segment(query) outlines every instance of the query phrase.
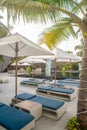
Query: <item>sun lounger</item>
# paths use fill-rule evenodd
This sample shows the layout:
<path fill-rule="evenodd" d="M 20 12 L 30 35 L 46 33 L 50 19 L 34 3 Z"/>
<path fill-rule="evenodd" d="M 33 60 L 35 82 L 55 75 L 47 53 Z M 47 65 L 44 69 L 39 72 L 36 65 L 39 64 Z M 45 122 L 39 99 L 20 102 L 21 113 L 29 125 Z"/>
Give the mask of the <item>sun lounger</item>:
<path fill-rule="evenodd" d="M 79 87 L 79 81 L 69 80 L 70 79 L 66 79 L 64 80 L 58 80 L 57 83 L 58 85 L 60 83 L 64 85 L 69 85 L 67 86 L 71 85 L 69 86 L 75 86 Z"/>
<path fill-rule="evenodd" d="M 67 82 L 70 83 L 79 84 L 80 81 L 75 79 L 66 79 L 62 80 L 58 80 L 61 81 Z"/>
<path fill-rule="evenodd" d="M 55 85 L 57 87 L 64 87 L 68 86 L 69 87 L 70 85 L 70 89 L 72 86 L 74 88 L 75 87 L 79 88 L 79 84 L 70 83 L 66 82 L 58 82 L 55 84 L 51 82 L 50 85 Z"/>
<path fill-rule="evenodd" d="M 35 121 L 39 119 L 41 116 L 42 118 L 42 105 L 39 103 L 32 101 L 28 100 L 24 100 L 26 101 L 18 102 L 19 103 L 15 104 L 15 107 L 24 111 L 28 112 L 34 116 L 35 117 Z"/>
<path fill-rule="evenodd" d="M 25 100 L 29 100 L 40 103 L 41 105 L 42 103 L 42 115 L 43 115 L 50 118 L 57 120 L 65 113 L 67 107 L 66 102 L 60 100 L 56 100 L 54 99 L 41 96 L 33 95 L 24 93 L 17 95 L 17 97 L 12 99 L 12 103 L 11 104 L 13 105 L 18 102 Z M 29 95 L 29 99 L 28 96 L 28 94 Z"/>
<path fill-rule="evenodd" d="M 53 98 L 66 100 L 69 101 L 76 97 L 77 93 L 78 92 L 73 89 L 67 88 L 62 87 L 64 88 L 58 88 L 50 86 L 42 86 L 44 87 L 39 87 L 36 91 L 38 95 L 41 95 Z"/>
<path fill-rule="evenodd" d="M 48 80 L 42 79 L 38 79 L 32 78 L 30 79 L 21 81 L 20 84 L 23 85 L 32 85 L 40 87 L 42 85 L 48 82 L 46 81 Z"/>
<path fill-rule="evenodd" d="M 35 124 L 34 117 L 28 113 L 25 112 L 17 109 L 13 107 L 7 105 L 1 102 L 0 103 L 0 130 L 29 130 L 33 128 Z"/>
<path fill-rule="evenodd" d="M 56 83 L 55 80 L 52 80 L 50 83 L 50 85 L 54 85 L 59 87 L 60 86 L 61 87 L 70 86 L 79 88 L 79 84 L 80 82 L 76 80 L 72 79 L 66 79 L 62 80 L 56 80 Z"/>

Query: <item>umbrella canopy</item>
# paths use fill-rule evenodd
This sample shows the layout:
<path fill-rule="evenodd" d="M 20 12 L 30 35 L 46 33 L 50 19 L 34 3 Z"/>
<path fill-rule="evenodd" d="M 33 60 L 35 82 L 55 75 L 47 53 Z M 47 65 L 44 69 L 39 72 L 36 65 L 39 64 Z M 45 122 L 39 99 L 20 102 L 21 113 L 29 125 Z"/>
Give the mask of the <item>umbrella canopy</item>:
<path fill-rule="evenodd" d="M 15 77 L 15 96 L 17 96 L 17 71 L 18 65 L 17 67 L 18 57 L 23 56 L 42 55 L 49 55 L 53 54 L 51 52 L 44 49 L 36 44 L 35 44 L 31 41 L 20 35 L 21 34 L 16 33 L 16 34 L 11 35 L 0 39 L 0 55 L 4 55 L 12 57 L 15 57 L 16 58 L 16 62 Z"/>
<path fill-rule="evenodd" d="M 31 64 L 24 62 L 26 63 L 22 63 L 18 62 L 17 65 L 20 66 L 31 66 Z M 11 63 L 11 66 L 15 66 L 16 65 L 15 61 L 12 65 Z"/>
<path fill-rule="evenodd" d="M 75 55 L 71 53 L 69 53 L 69 57 L 71 58 L 67 59 L 59 59 L 55 61 L 58 62 L 66 62 L 70 63 L 70 78 L 72 78 L 72 63 L 80 62 L 82 59 L 82 57 Z"/>
<path fill-rule="evenodd" d="M 69 53 L 69 58 L 61 59 L 57 59 L 56 62 L 73 62 L 71 63 L 80 62 L 82 59 L 83 58 L 72 53 Z"/>
<path fill-rule="evenodd" d="M 72 53 L 68 53 L 62 50 L 63 49 L 56 48 L 52 50 L 52 52 L 55 56 L 57 62 L 57 60 L 61 61 L 65 60 L 66 61 L 70 61 L 70 60 L 74 62 L 78 62 L 81 61 L 81 57 L 76 55 Z"/>
<path fill-rule="evenodd" d="M 42 56 L 44 55 L 40 56 L 31 56 L 29 57 L 36 58 L 45 59 L 50 60 L 54 60 L 54 67 L 55 69 L 54 71 L 55 75 L 54 73 L 55 79 L 56 82 L 56 62 L 71 62 L 69 63 L 74 62 L 80 62 L 82 58 L 78 56 L 71 53 L 68 53 L 64 51 L 63 50 L 58 48 L 54 48 L 52 51 L 52 53 L 55 55 L 48 56 L 50 55 L 46 55 Z"/>
<path fill-rule="evenodd" d="M 19 63 L 28 63 L 32 65 L 32 72 L 33 72 L 33 64 L 41 63 L 46 64 L 47 62 L 45 60 L 41 59 L 35 59 L 28 57 L 24 58 L 24 59 L 19 61 Z M 32 73 L 32 78 L 34 76 L 33 73 Z"/>
<path fill-rule="evenodd" d="M 9 56 L 12 57 L 16 57 L 16 53 L 14 53 L 18 51 L 18 55 L 19 57 L 22 56 L 28 56 L 43 55 L 49 55 L 53 54 L 51 52 L 44 49 L 31 41 L 17 33 L 12 35 L 11 35 L 0 39 L 0 54 L 3 55 Z"/>
<path fill-rule="evenodd" d="M 71 53 L 68 53 L 62 50 L 63 49 L 56 48 L 52 50 L 52 53 L 55 55 L 46 55 L 34 56 L 30 56 L 30 58 L 38 59 L 42 59 L 55 60 L 56 58 L 56 62 L 61 61 L 66 61 L 66 62 L 71 60 L 73 62 L 77 62 L 81 61 L 81 57 L 78 56 Z"/>
<path fill-rule="evenodd" d="M 32 64 L 37 63 L 42 63 L 46 64 L 47 62 L 45 60 L 41 59 L 36 59 L 28 57 L 25 58 L 19 61 L 19 63 L 28 63 Z"/>

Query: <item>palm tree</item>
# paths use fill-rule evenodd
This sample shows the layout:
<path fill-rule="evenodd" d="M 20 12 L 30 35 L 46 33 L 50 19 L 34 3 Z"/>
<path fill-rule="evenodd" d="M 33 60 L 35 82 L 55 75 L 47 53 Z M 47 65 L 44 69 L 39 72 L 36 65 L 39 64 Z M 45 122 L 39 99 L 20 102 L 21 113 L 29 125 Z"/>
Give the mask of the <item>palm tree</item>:
<path fill-rule="evenodd" d="M 9 15 L 15 20 L 19 18 L 20 20 L 20 16 L 22 16 L 25 22 L 31 21 L 40 22 L 38 21 L 45 22 L 51 20 L 54 22 L 55 22 L 53 26 L 50 28 L 49 28 L 41 35 L 40 40 L 43 44 L 44 43 L 50 48 L 54 47 L 59 43 L 64 40 L 68 40 L 70 36 L 72 36 L 76 39 L 78 35 L 78 31 L 81 31 L 83 38 L 84 42 L 83 49 L 83 57 L 82 62 L 83 66 L 80 78 L 80 86 L 78 98 L 77 113 L 77 117 L 79 121 L 82 128 L 87 128 L 87 79 L 86 81 L 87 77 L 87 0 L 46 0 L 14 0 L 1 0 L 0 2 L 1 6 L 6 7 L 9 12 Z"/>
<path fill-rule="evenodd" d="M 44 31 L 40 38 L 40 42 L 43 43 L 44 43 L 51 48 L 55 46 L 63 40 L 67 40 L 70 36 L 73 36 L 75 39 L 78 35 L 78 30 L 80 30 L 82 34 L 84 43 L 83 48 L 83 52 L 82 67 L 83 65 L 82 70 L 80 76 L 80 87 L 78 96 L 77 113 L 77 117 L 79 122 L 82 129 L 87 129 L 87 79 L 86 81 L 87 77 L 87 11 L 86 7 L 87 3 L 87 0 L 85 1 L 81 0 L 79 1 L 75 0 L 71 0 L 71 4 L 72 3 L 71 7 L 68 5 L 70 1 L 70 0 L 63 0 L 64 6 L 64 8 L 61 4 L 61 7 L 58 7 L 58 10 L 63 13 L 63 14 L 56 24 L 55 24 L 50 28 Z M 83 15 L 83 19 L 80 15 L 79 14 Z"/>

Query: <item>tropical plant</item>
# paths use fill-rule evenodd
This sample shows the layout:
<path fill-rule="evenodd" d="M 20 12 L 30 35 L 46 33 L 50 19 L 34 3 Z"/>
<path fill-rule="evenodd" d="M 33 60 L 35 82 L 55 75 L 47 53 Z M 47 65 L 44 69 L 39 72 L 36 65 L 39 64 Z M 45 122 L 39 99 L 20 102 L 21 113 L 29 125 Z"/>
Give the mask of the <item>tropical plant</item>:
<path fill-rule="evenodd" d="M 31 67 L 27 67 L 26 70 L 27 73 L 30 74 L 31 74 L 31 70 L 32 72 Z"/>
<path fill-rule="evenodd" d="M 66 71 L 70 69 L 70 65 L 68 64 L 66 64 L 66 65 L 62 67 L 62 74 L 65 78 L 66 76 Z"/>
<path fill-rule="evenodd" d="M 83 48 L 83 62 L 82 60 L 83 66 L 80 78 L 80 86 L 78 99 L 77 116 L 79 122 L 81 127 L 87 128 L 87 87 L 87 46 L 87 0 L 21 0 L 1 0 L 0 2 L 1 6 L 6 7 L 9 12 L 10 16 L 15 20 L 19 18 L 19 20 L 21 15 L 26 23 L 26 21 L 32 21 L 39 22 L 37 21 L 45 22 L 51 20 L 56 22 L 52 27 L 43 32 L 43 35 L 41 35 L 41 42 L 44 43 L 50 48 L 54 47 L 59 43 L 64 40 L 68 40 L 70 36 L 73 36 L 75 39 L 78 35 L 78 32 L 81 31 L 83 38 L 84 43 Z"/>
<path fill-rule="evenodd" d="M 76 117 L 72 117 L 68 122 L 67 125 L 67 130 L 81 130 L 79 128 L 80 124 L 78 123 L 78 119 Z"/>

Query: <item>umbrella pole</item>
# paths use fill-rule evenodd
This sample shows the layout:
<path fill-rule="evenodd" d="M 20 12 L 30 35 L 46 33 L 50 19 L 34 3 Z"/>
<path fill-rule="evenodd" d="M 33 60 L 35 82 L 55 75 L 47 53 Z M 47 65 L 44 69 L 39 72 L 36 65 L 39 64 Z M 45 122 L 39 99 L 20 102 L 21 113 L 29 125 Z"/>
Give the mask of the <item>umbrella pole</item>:
<path fill-rule="evenodd" d="M 16 62 L 15 75 L 15 96 L 17 96 L 17 80 L 18 68 L 18 64 L 17 66 L 18 60 L 18 43 L 16 43 L 16 50 L 15 48 L 16 56 Z"/>
<path fill-rule="evenodd" d="M 33 62 L 32 64 L 32 79 L 33 77 Z"/>
<path fill-rule="evenodd" d="M 72 63 L 70 59 L 70 78 L 72 78 Z"/>
<path fill-rule="evenodd" d="M 54 86 L 56 86 L 56 59 L 55 57 L 54 64 Z"/>

